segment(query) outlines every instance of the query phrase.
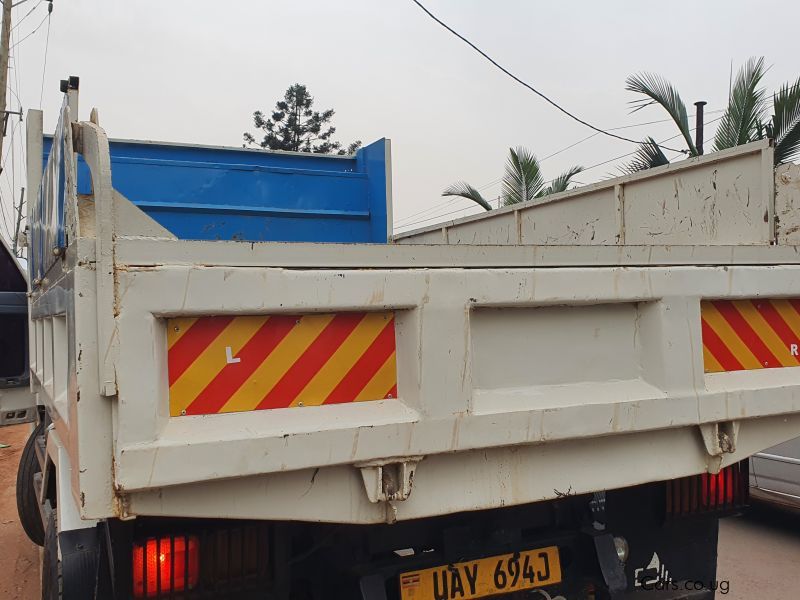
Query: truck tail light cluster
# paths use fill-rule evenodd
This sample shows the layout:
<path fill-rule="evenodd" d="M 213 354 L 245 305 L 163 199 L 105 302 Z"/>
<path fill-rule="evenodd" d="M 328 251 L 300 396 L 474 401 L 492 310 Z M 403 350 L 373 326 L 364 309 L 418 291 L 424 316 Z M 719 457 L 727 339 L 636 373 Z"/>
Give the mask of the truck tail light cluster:
<path fill-rule="evenodd" d="M 749 498 L 749 478 L 748 461 L 744 460 L 721 470 L 716 474 L 705 473 L 669 481 L 666 485 L 666 515 L 672 517 L 708 513 L 721 513 L 735 511 L 745 506 Z"/>
<path fill-rule="evenodd" d="M 242 522 L 235 526 L 213 525 L 207 528 L 193 528 L 191 532 L 180 533 L 161 531 L 134 538 L 132 549 L 132 570 L 133 598 L 159 600 L 169 598 L 189 600 L 223 597 L 232 599 L 252 596 L 253 592 L 266 589 L 270 583 L 269 538 L 268 528 L 264 523 Z"/>
<path fill-rule="evenodd" d="M 199 575 L 199 541 L 197 536 L 170 536 L 151 538 L 133 544 L 133 578 L 134 598 L 157 598 L 193 589 L 197 586 Z"/>

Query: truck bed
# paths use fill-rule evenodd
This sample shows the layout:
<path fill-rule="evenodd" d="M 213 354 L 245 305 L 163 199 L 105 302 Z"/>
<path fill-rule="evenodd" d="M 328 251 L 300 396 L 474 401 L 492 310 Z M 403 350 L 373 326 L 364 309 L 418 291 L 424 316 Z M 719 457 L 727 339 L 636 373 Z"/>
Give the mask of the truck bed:
<path fill-rule="evenodd" d="M 519 223 L 524 216 L 509 210 L 403 238 L 403 244 L 345 244 L 186 240 L 144 214 L 112 184 L 113 163 L 104 131 L 93 123 L 79 123 L 78 151 L 92 175 L 91 198 L 65 192 L 69 245 L 47 272 L 32 301 L 34 387 L 61 418 L 55 422 L 81 517 L 190 516 L 312 521 L 361 524 L 397 521 L 519 504 L 719 470 L 800 432 L 800 370 L 788 345 L 768 368 L 716 369 L 704 330 L 714 308 L 763 301 L 782 310 L 800 295 L 800 254 L 789 238 L 775 245 L 775 193 L 768 144 L 691 161 L 695 179 L 711 173 L 755 208 L 752 214 L 720 204 L 720 231 L 730 208 L 739 233 L 703 239 L 704 226 L 666 245 L 645 237 L 566 245 L 530 244 L 519 227 L 500 241 L 494 225 L 501 219 Z M 175 365 L 169 354 L 177 328 L 214 319 L 296 319 L 296 324 L 356 314 L 391 316 L 396 385 L 387 395 L 309 406 L 277 400 L 277 406 L 252 405 L 248 410 L 176 414 Z M 705 187 L 680 194 L 683 211 L 706 210 Z M 247 361 L 225 337 L 226 361 L 214 367 L 227 374 Z M 673 176 L 658 170 L 625 179 L 631 188 Z M 470 225 L 481 245 L 456 243 L 452 230 Z"/>

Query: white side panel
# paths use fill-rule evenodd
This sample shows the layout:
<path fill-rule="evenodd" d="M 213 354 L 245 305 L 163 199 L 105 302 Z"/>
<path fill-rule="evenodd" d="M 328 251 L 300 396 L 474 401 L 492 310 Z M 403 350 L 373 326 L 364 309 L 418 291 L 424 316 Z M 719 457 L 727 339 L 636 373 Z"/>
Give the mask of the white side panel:
<path fill-rule="evenodd" d="M 775 211 L 776 215 L 778 244 L 787 245 L 792 245 L 800 243 L 800 165 L 794 164 L 784 164 L 777 167 L 775 176 L 776 190 Z"/>
<path fill-rule="evenodd" d="M 396 235 L 396 243 L 507 244 L 574 245 L 738 245 L 742 244 L 769 245 L 774 239 L 774 191 L 773 150 L 766 139 L 731 149 L 685 160 L 523 203 Z M 439 242 L 434 242 L 430 234 L 435 231 L 443 232 Z"/>
<path fill-rule="evenodd" d="M 508 212 L 486 222 L 478 221 L 465 223 L 457 227 L 449 228 L 447 232 L 449 244 L 514 244 L 518 242 L 518 235 L 515 214 Z"/>
<path fill-rule="evenodd" d="M 281 488 L 281 498 L 304 493 L 315 468 L 342 479 L 330 482 L 320 520 L 371 522 L 381 510 L 359 508 L 349 481 L 358 464 L 395 457 L 422 456 L 408 509 L 398 509 L 398 519 L 432 514 L 554 497 L 552 481 L 564 481 L 575 490 L 598 484 L 561 448 L 581 440 L 611 458 L 628 452 L 632 458 L 603 473 L 608 488 L 718 468 L 733 457 L 708 453 L 697 425 L 735 422 L 741 435 L 755 423 L 771 423 L 753 440 L 762 447 L 736 446 L 737 457 L 798 435 L 777 425 L 800 410 L 800 368 L 703 375 L 699 299 L 797 296 L 800 292 L 800 267 L 663 267 L 508 269 L 345 269 L 310 270 L 234 267 L 149 266 L 119 269 L 118 347 L 114 486 L 129 502 L 128 513 L 167 514 L 144 498 L 159 489 L 160 498 L 181 497 L 182 489 L 209 489 L 248 489 L 258 498 L 269 498 L 256 490 Z M 397 313 L 399 398 L 380 402 L 169 418 L 164 318 L 175 315 L 295 313 L 393 308 Z M 538 469 L 540 453 L 547 452 L 554 477 L 535 485 L 522 482 L 515 476 L 486 483 L 478 497 L 451 499 L 443 485 L 463 488 L 463 476 L 451 476 L 425 465 L 447 464 L 450 472 L 470 471 L 484 454 L 498 457 L 491 467 L 501 473 L 510 453 L 521 461 L 514 474 Z M 304 504 L 259 502 L 259 518 L 309 518 Z M 253 498 L 238 498 L 234 504 L 246 512 L 256 510 Z M 654 457 L 670 448 L 670 469 Z M 415 505 L 415 494 L 440 499 Z M 684 439 L 694 440 L 690 447 L 673 448 Z M 204 510 L 200 504 L 175 515 Z"/>
<path fill-rule="evenodd" d="M 666 170 L 661 176 L 627 182 L 625 186 L 624 216 L 625 228 L 625 242 L 629 244 L 768 244 L 771 240 L 768 215 L 773 198 L 761 195 L 762 169 L 760 154 L 747 154 L 730 158 L 723 164 L 717 163 L 712 167 L 683 170 L 675 173 Z"/>
<path fill-rule="evenodd" d="M 374 504 L 367 501 L 360 475 L 355 468 L 341 466 L 165 488 L 154 492 L 133 493 L 129 496 L 131 512 L 144 515 L 184 515 L 190 517 L 266 518 L 330 522 L 373 523 L 419 518 L 435 514 L 508 506 L 552 498 L 555 494 L 578 494 L 630 485 L 632 481 L 642 482 L 686 476 L 707 470 L 704 448 L 697 432 L 689 429 L 669 429 L 654 432 L 554 443 L 431 456 L 417 465 L 412 494 L 406 501 Z M 800 419 L 796 415 L 789 420 L 781 417 L 744 422 L 740 433 L 740 450 L 726 456 L 724 466 L 738 461 L 773 437 L 785 437 L 800 428 Z"/>
<path fill-rule="evenodd" d="M 617 217 L 618 205 L 614 185 L 581 195 L 575 198 L 566 198 L 560 202 L 544 203 L 535 210 L 524 210 L 519 212 L 521 232 L 521 243 L 543 245 L 612 245 L 617 243 L 620 232 L 620 224 Z"/>

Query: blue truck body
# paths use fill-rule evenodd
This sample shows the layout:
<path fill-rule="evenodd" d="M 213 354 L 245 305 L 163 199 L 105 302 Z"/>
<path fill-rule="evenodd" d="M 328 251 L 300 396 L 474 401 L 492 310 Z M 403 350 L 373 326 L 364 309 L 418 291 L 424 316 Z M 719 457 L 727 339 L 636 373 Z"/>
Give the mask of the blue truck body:
<path fill-rule="evenodd" d="M 391 213 L 390 141 L 383 138 L 358 150 L 354 156 L 336 156 L 231 148 L 192 146 L 168 143 L 110 140 L 112 179 L 114 188 L 180 239 L 300 242 L 386 243 L 390 230 L 388 217 Z M 78 194 L 89 194 L 91 185 L 88 169 L 81 159 L 78 166 Z M 53 138 L 47 137 L 43 156 L 46 169 Z"/>

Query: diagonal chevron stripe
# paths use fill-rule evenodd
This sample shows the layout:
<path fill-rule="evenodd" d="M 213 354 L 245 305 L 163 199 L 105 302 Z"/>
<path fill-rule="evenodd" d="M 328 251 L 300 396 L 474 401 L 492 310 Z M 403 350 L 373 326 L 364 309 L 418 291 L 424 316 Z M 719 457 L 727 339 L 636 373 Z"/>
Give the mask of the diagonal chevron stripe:
<path fill-rule="evenodd" d="M 347 402 L 382 399 L 396 396 L 397 371 L 395 354 L 394 316 L 392 312 L 383 313 L 351 312 L 328 314 L 182 318 L 167 320 L 171 415 L 195 415 Z"/>
<path fill-rule="evenodd" d="M 256 369 L 243 385 L 237 389 L 223 406 L 220 412 L 247 411 L 256 409 L 260 401 L 269 393 L 282 377 L 285 372 L 294 364 L 334 318 L 334 315 L 307 315 L 300 318 L 294 328 L 278 345 Z"/>
<path fill-rule="evenodd" d="M 393 318 L 390 314 L 382 313 L 368 313 L 342 344 L 336 350 L 327 362 L 317 372 L 299 394 L 294 399 L 291 406 L 297 406 L 302 402 L 304 406 L 321 405 L 341 379 L 343 374 L 347 373 L 370 346 L 387 322 Z M 371 399 L 386 397 L 384 393 Z"/>
<path fill-rule="evenodd" d="M 188 413 L 188 407 L 222 370 L 228 366 L 227 359 L 229 349 L 232 356 L 236 356 L 242 348 L 267 320 L 268 317 L 249 317 L 245 319 L 232 319 L 222 332 L 209 343 L 191 364 L 170 387 L 170 414 L 174 416 Z"/>
<path fill-rule="evenodd" d="M 244 384 L 256 369 L 289 333 L 294 328 L 299 317 L 291 315 L 271 316 L 235 355 L 239 362 L 229 364 L 192 400 L 187 409 L 187 414 L 207 414 L 219 412 L 231 395 Z M 241 317 L 236 320 L 258 319 L 258 317 Z"/>
<path fill-rule="evenodd" d="M 297 397 L 347 339 L 363 318 L 363 314 L 343 313 L 336 316 L 283 374 L 279 381 L 264 396 L 257 405 L 257 409 L 277 408 L 289 406 L 296 402 Z"/>
<path fill-rule="evenodd" d="M 396 355 L 393 351 L 392 353 L 356 397 L 356 401 L 364 401 L 373 400 L 377 398 L 386 398 L 396 384 Z"/>
<path fill-rule="evenodd" d="M 169 324 L 171 325 L 168 329 L 168 348 L 173 348 L 176 343 L 183 337 L 197 320 L 197 318 L 188 317 L 171 319 Z"/>
<path fill-rule="evenodd" d="M 395 351 L 395 335 L 393 322 L 389 322 L 383 328 L 368 349 L 359 359 L 341 380 L 328 396 L 325 401 L 326 405 L 353 401 L 358 398 L 360 393 Z"/>
<path fill-rule="evenodd" d="M 744 343 L 738 336 L 735 331 L 719 312 L 715 304 L 711 302 L 702 302 L 701 309 L 702 318 L 710 328 L 719 338 L 723 347 L 727 349 L 741 366 L 741 369 L 757 369 L 762 367 L 758 360 Z M 716 358 L 724 365 L 726 364 L 719 355 L 715 353 Z M 727 368 L 724 370 L 741 370 L 735 369 Z M 708 348 L 713 351 L 714 348 Z"/>
<path fill-rule="evenodd" d="M 800 366 L 799 348 L 800 344 L 800 303 L 796 300 L 755 299 L 751 300 L 733 300 L 702 301 L 701 305 L 704 363 L 706 372 L 714 372 Z"/>
<path fill-rule="evenodd" d="M 789 350 L 791 343 L 796 343 L 797 339 L 790 331 L 787 340 L 783 340 L 788 328 L 769 301 L 755 300 L 743 303 L 744 307 L 740 311 L 744 317 L 750 324 L 759 337 L 769 349 L 783 367 L 795 366 L 799 364 L 797 358 L 792 356 Z"/>
<path fill-rule="evenodd" d="M 229 317 L 207 317 L 209 318 L 198 319 L 185 330 L 180 329 L 183 324 L 180 319 L 170 320 L 167 330 L 173 332 L 176 338 L 178 333 L 185 331 L 171 346 L 168 353 L 169 381 L 170 387 L 183 373 L 228 325 L 233 319 Z M 168 344 L 170 340 L 168 335 Z"/>

